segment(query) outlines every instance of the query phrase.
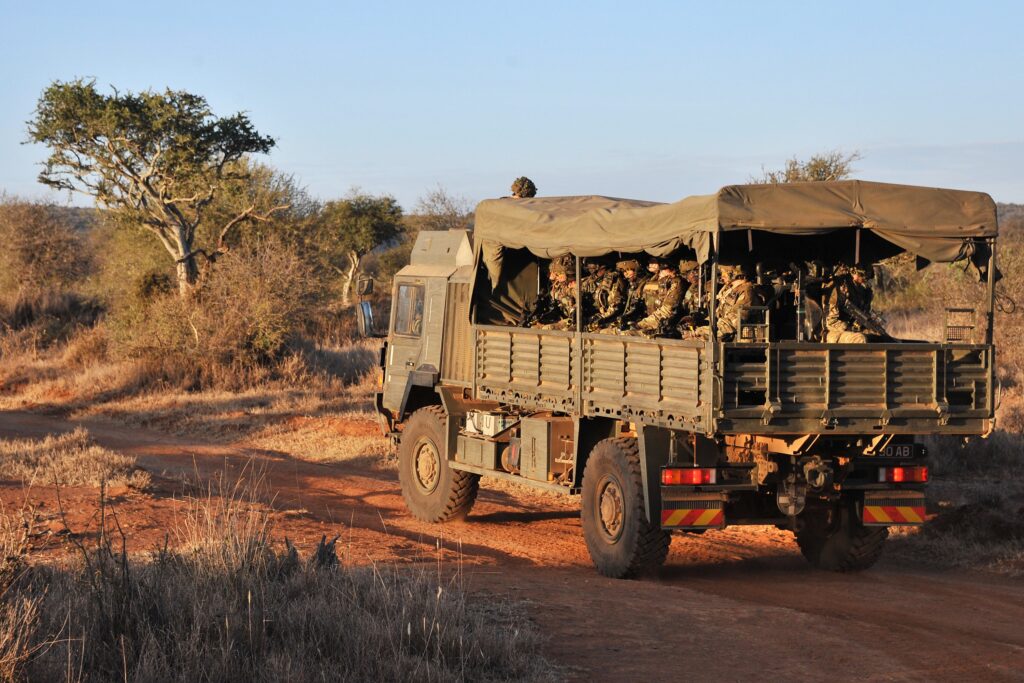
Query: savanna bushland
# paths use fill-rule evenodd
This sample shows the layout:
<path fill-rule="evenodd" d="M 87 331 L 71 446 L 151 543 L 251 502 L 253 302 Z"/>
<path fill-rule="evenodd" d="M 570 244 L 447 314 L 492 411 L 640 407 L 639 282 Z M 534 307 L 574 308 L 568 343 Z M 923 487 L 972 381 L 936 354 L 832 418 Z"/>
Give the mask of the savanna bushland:
<path fill-rule="evenodd" d="M 275 140 L 255 129 L 245 114 L 216 116 L 203 97 L 182 91 L 102 93 L 90 81 L 54 82 L 42 93 L 27 136 L 49 150 L 39 181 L 88 198 L 87 209 L 3 194 L 0 206 L 0 408 L 145 426 L 217 442 L 239 442 L 321 462 L 365 458 L 389 468 L 390 446 L 372 426 L 369 400 L 376 383 L 376 346 L 356 338 L 352 306 L 357 278 L 375 278 L 383 308 L 391 275 L 406 262 L 417 230 L 469 226 L 468 202 L 433 187 L 410 215 L 391 197 L 352 189 L 326 202 L 309 196 L 297 180 L 266 163 Z M 553 669 L 537 654 L 540 640 L 517 605 L 473 599 L 464 592 L 457 567 L 350 566 L 332 538 L 301 549 L 276 528 L 262 478 L 248 469 L 203 488 L 197 479 L 170 484 L 179 505 L 158 549 L 139 547 L 121 524 L 126 501 L 164 496 L 135 458 L 101 446 L 81 427 L 65 434 L 0 441 L 0 475 L 19 495 L 5 495 L 0 536 L 4 559 L 0 568 L 0 677 L 9 680 L 474 680 L 547 679 Z M 68 499 L 92 488 L 95 510 L 84 518 Z M 368 427 L 341 439 L 331 426 L 341 419 Z"/>
<path fill-rule="evenodd" d="M 273 137 L 256 130 L 245 114 L 215 116 L 203 97 L 184 91 L 103 93 L 90 81 L 55 82 L 44 90 L 28 127 L 28 138 L 49 151 L 39 180 L 88 199 L 82 207 L 5 195 L 0 202 L 0 409 L 55 415 L 92 424 L 128 425 L 321 462 L 367 461 L 384 470 L 393 468 L 390 444 L 375 430 L 370 403 L 377 381 L 377 346 L 356 336 L 353 309 L 359 279 L 374 278 L 377 311 L 387 310 L 391 276 L 405 264 L 418 231 L 472 227 L 472 204 L 437 185 L 407 211 L 392 197 L 350 189 L 326 200 L 309 196 L 298 179 L 272 167 Z M 153 496 L 160 472 L 147 472 L 135 459 L 99 445 L 81 428 L 63 435 L 0 441 L 0 475 L 24 495 L 6 496 L 0 526 L 0 675 L 8 679 L 129 680 L 545 679 L 555 675 L 540 653 L 541 639 L 518 605 L 479 600 L 463 590 L 457 570 L 348 565 L 331 537 L 300 549 L 279 530 L 258 472 L 218 479 L 216 485 L 179 481 L 180 509 L 161 546 L 137 547 L 120 523 L 117 501 Z M 1024 284 L 1024 206 L 999 205 L 1002 226 L 997 344 L 1001 397 L 997 431 L 986 440 L 932 440 L 931 523 L 897 538 L 891 552 L 908 561 L 1014 574 L 1024 572 L 1024 489 L 1020 484 L 1024 413 L 1024 357 L 1017 342 L 1024 333 L 1014 297 Z M 894 334 L 938 340 L 947 305 L 981 305 L 984 289 L 973 272 L 956 265 L 933 265 L 918 273 L 913 258 L 895 258 L 876 268 L 876 303 Z M 858 153 L 828 152 L 751 179 L 761 182 L 830 180 L 854 176 Z M 68 516 L 60 492 L 94 490 L 94 516 Z"/>

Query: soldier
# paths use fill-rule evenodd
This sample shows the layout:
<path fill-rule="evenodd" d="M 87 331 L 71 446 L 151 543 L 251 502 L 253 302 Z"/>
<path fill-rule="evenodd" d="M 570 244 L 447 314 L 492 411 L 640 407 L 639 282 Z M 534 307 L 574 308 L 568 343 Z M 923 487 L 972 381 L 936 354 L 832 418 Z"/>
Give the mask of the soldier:
<path fill-rule="evenodd" d="M 575 278 L 569 276 L 569 268 L 564 260 L 553 260 L 549 266 L 550 288 L 550 306 L 549 313 L 540 320 L 540 324 L 535 326 L 544 329 L 569 330 L 575 328 L 576 318 L 576 285 Z"/>
<path fill-rule="evenodd" d="M 680 266 L 681 274 L 685 281 L 687 286 L 681 305 L 683 316 L 680 321 L 679 326 L 680 334 L 684 337 L 690 337 L 702 325 L 706 325 L 709 292 L 707 287 L 701 287 L 701 268 L 695 261 L 681 261 Z"/>
<path fill-rule="evenodd" d="M 606 327 L 621 316 L 626 302 L 628 285 L 624 277 L 617 270 L 611 270 L 602 262 L 598 262 L 594 277 L 594 282 L 591 286 L 591 299 L 592 313 L 588 317 L 589 322 L 588 326 L 591 331 L 597 331 Z"/>
<path fill-rule="evenodd" d="M 643 295 L 647 315 L 635 324 L 638 329 L 651 336 L 666 336 L 675 333 L 675 324 L 680 314 L 680 306 L 684 293 L 683 281 L 676 272 L 675 266 L 665 259 L 652 259 L 649 269 L 653 277 L 644 284 Z"/>
<path fill-rule="evenodd" d="M 871 306 L 873 294 L 867 283 L 867 273 L 863 268 L 838 266 L 832 279 L 832 284 L 826 296 L 826 342 L 831 343 L 867 343 L 866 332 L 875 332 L 866 326 L 871 324 Z"/>
<path fill-rule="evenodd" d="M 607 333 L 618 333 L 624 331 L 632 324 L 645 316 L 645 311 L 642 291 L 647 279 L 641 275 L 641 263 L 636 259 L 626 259 L 616 262 L 616 270 L 620 273 L 624 287 L 625 295 L 622 310 L 618 317 L 617 324 L 601 331 Z"/>
<path fill-rule="evenodd" d="M 522 198 L 531 198 L 536 196 L 537 192 L 537 187 L 527 176 L 521 176 L 514 180 L 511 187 L 512 197 L 517 199 Z"/>
<path fill-rule="evenodd" d="M 758 306 L 764 305 L 764 300 L 757 288 L 749 279 L 747 274 L 741 266 L 719 266 L 722 279 L 722 288 L 717 297 L 716 320 L 716 329 L 719 340 L 730 341 L 736 339 L 740 326 L 741 307 Z"/>

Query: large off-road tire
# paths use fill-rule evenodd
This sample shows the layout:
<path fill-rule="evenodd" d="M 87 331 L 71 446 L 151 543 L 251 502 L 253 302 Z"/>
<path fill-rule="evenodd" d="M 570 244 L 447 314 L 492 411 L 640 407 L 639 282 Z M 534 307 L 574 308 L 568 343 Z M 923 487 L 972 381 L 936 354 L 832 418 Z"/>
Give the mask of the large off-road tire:
<path fill-rule="evenodd" d="M 583 481 L 581 515 L 584 536 L 592 561 L 600 574 L 613 578 L 631 578 L 661 566 L 667 558 L 671 535 L 649 521 L 645 513 L 640 463 L 636 440 L 631 438 L 602 439 L 591 451 L 586 463 Z"/>
<path fill-rule="evenodd" d="M 828 511 L 816 512 L 808 515 L 803 526 L 796 534 L 797 543 L 806 559 L 814 566 L 824 570 L 842 572 L 854 572 L 868 569 L 879 559 L 888 533 L 888 527 L 865 527 L 861 522 L 852 505 L 843 505 Z"/>
<path fill-rule="evenodd" d="M 413 413 L 403 429 L 398 453 L 399 463 L 399 476 L 403 498 L 410 513 L 418 519 L 429 522 L 444 522 L 465 517 L 475 502 L 479 486 L 479 475 L 451 469 L 445 454 L 445 445 L 447 426 L 447 416 L 441 406 L 428 406 Z"/>

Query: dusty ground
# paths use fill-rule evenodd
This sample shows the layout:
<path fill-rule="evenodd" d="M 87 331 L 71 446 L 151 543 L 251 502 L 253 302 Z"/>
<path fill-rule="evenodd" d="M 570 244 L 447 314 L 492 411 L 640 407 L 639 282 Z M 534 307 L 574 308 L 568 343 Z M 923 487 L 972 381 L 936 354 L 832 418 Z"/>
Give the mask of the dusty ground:
<path fill-rule="evenodd" d="M 149 492 L 113 491 L 115 508 L 133 549 L 145 550 L 160 544 L 182 508 L 181 493 L 201 487 L 223 472 L 261 471 L 270 492 L 265 502 L 275 508 L 277 528 L 300 546 L 310 546 L 323 534 L 338 535 L 347 563 L 440 561 L 444 570 L 460 569 L 470 589 L 525 600 L 541 629 L 549 636 L 548 653 L 575 680 L 856 680 L 865 681 L 1024 680 L 1024 582 L 970 573 L 933 572 L 926 567 L 884 560 L 871 572 L 850 576 L 811 571 L 788 534 L 769 528 L 738 529 L 675 538 L 668 563 L 657 577 L 641 581 L 611 581 L 593 572 L 581 536 L 576 500 L 485 488 L 468 521 L 438 528 L 406 516 L 395 476 L 366 459 L 326 465 L 295 460 L 279 452 L 239 444 L 223 445 L 87 420 L 86 425 L 99 444 L 134 455 L 155 478 Z M 37 414 L 0 412 L 0 437 L 34 437 L 71 429 L 79 423 Z M 29 494 L 49 530 L 49 553 L 66 547 L 53 490 L 37 486 Z M 60 501 L 72 529 L 85 529 L 97 506 L 95 489 L 63 490 Z M 21 483 L 1 482 L 0 497 L 9 511 L 27 495 Z M 361 435 L 368 424 L 336 425 L 339 439 Z"/>

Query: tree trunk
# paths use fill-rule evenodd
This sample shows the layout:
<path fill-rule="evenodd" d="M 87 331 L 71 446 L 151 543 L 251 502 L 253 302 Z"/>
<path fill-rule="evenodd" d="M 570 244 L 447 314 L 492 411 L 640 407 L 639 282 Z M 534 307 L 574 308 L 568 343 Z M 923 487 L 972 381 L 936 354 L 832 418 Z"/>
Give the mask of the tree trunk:
<path fill-rule="evenodd" d="M 199 276 L 199 270 L 195 255 L 192 255 L 182 260 L 177 262 L 176 267 L 178 284 L 179 296 L 183 298 L 188 298 L 194 292 Z"/>
<path fill-rule="evenodd" d="M 352 251 L 348 253 L 349 264 L 344 275 L 344 279 L 342 287 L 342 306 L 346 308 L 352 306 L 351 297 L 352 286 L 360 265 L 361 257 L 357 252 Z"/>

